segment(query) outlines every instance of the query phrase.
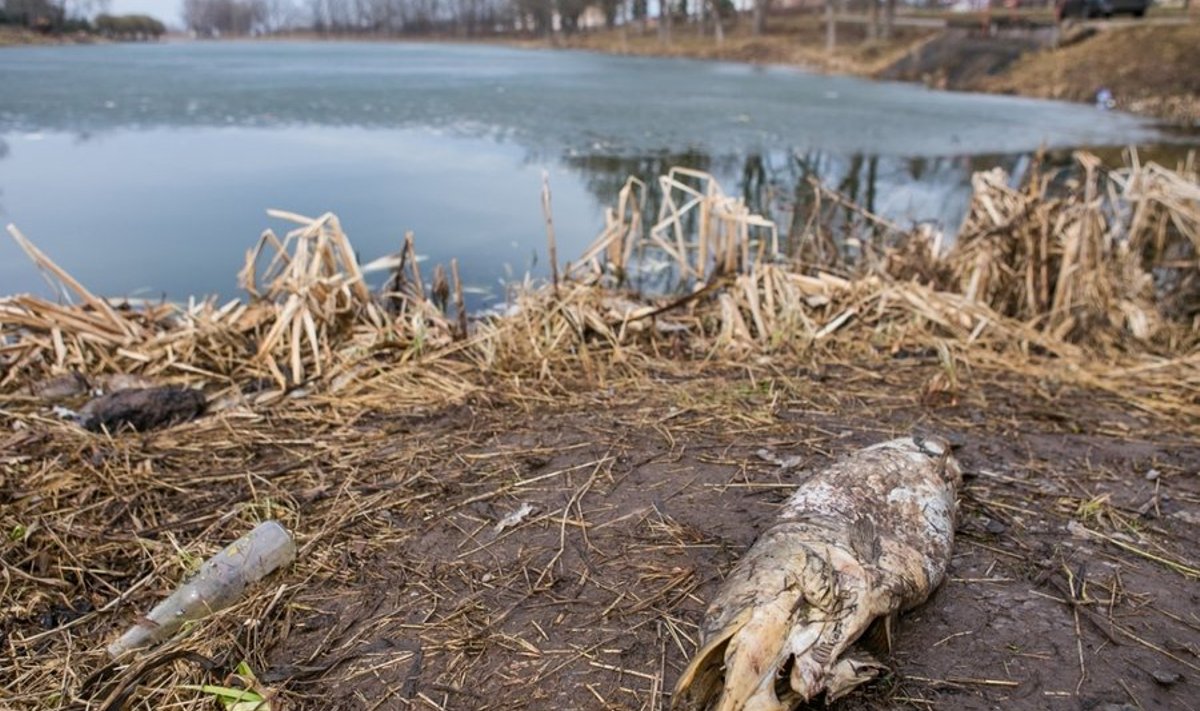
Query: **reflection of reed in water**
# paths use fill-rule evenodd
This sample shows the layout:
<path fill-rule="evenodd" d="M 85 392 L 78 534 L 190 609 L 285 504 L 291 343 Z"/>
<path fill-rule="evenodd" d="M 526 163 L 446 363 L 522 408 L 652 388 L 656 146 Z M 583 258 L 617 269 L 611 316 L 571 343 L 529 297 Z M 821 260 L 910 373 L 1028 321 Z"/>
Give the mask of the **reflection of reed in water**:
<path fill-rule="evenodd" d="M 971 193 L 970 176 L 975 172 L 1001 166 L 1019 180 L 1032 157 L 1026 154 L 936 157 L 895 157 L 861 153 L 848 155 L 815 150 L 799 151 L 790 149 L 718 155 L 695 151 L 636 156 L 601 155 L 593 154 L 566 158 L 566 164 L 581 174 L 586 186 L 601 205 L 613 204 L 630 175 L 651 186 L 674 166 L 711 173 L 733 195 L 739 195 L 748 209 L 779 224 L 783 252 L 793 255 L 803 246 L 799 238 L 817 211 L 838 249 L 860 235 L 864 229 L 872 229 L 872 222 L 863 220 L 859 207 L 905 227 L 924 223 L 948 233 L 956 232 L 966 215 Z M 662 193 L 650 190 L 645 197 L 645 214 L 659 215 Z M 843 198 L 833 202 L 813 188 L 816 183 L 829 187 Z"/>

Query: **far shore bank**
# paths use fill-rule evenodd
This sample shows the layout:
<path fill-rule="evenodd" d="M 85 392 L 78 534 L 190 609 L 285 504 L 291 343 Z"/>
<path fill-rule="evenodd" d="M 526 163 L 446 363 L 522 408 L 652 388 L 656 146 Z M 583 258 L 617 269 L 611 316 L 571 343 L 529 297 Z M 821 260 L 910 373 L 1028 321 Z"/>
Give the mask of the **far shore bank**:
<path fill-rule="evenodd" d="M 0 48 L 19 46 L 42 46 L 85 44 L 98 44 L 110 42 L 105 38 L 96 34 L 81 32 L 75 32 L 51 34 L 37 32 L 27 29 L 0 25 Z"/>
<path fill-rule="evenodd" d="M 508 42 L 521 47 L 571 49 L 625 55 L 691 58 L 801 67 L 813 71 L 878 79 L 916 82 L 940 90 L 983 92 L 1092 103 L 1103 88 L 1113 95 L 1110 107 L 1153 118 L 1176 127 L 1200 128 L 1200 73 L 1188 69 L 1200 66 L 1200 21 L 1187 24 L 1117 24 L 1104 30 L 1065 27 L 1058 48 L 1046 48 L 1019 32 L 984 34 L 958 28 L 896 27 L 891 40 L 867 40 L 865 26 L 853 24 L 838 28 L 838 42 L 833 52 L 827 50 L 824 25 L 816 15 L 791 19 L 764 35 L 755 37 L 743 26 L 734 27 L 721 42 L 691 26 L 679 28 L 667 43 L 652 29 L 621 28 L 566 37 Z"/>

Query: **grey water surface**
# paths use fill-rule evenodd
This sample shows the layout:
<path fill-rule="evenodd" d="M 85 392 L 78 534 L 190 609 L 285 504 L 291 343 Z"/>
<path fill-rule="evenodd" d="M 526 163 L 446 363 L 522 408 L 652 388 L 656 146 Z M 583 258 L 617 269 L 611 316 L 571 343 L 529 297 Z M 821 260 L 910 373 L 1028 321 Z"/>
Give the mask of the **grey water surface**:
<path fill-rule="evenodd" d="M 914 86 L 725 63 L 444 44 L 296 42 L 222 42 L 14 48 L 0 50 L 0 220 L 15 223 L 46 252 L 96 292 L 106 295 L 183 298 L 190 294 L 237 295 L 235 276 L 246 252 L 264 228 L 288 229 L 264 213 L 272 207 L 310 215 L 336 211 L 364 261 L 396 251 L 406 230 L 414 230 L 419 251 L 435 263 L 458 257 L 479 305 L 502 294 L 501 282 L 544 268 L 544 228 L 539 199 L 543 169 L 550 177 L 561 259 L 579 253 L 602 227 L 602 212 L 630 173 L 647 180 L 674 163 L 710 170 L 732 191 L 772 215 L 796 197 L 807 176 L 817 176 L 898 222 L 930 221 L 952 231 L 966 209 L 971 172 L 997 165 L 1019 172 L 1037 148 L 1155 144 L 1168 138 L 1145 120 L 1086 106 L 1009 97 L 943 93 Z M 43 289 L 37 274 L 8 238 L 0 238 L 0 294 Z"/>

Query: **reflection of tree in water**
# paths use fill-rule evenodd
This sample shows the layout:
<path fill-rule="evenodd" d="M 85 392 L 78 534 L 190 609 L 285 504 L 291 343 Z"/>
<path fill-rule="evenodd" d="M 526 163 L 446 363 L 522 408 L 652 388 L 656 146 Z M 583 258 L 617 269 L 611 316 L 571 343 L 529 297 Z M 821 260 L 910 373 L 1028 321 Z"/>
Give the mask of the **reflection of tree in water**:
<path fill-rule="evenodd" d="M 714 159 L 711 155 L 699 151 L 667 152 L 637 156 L 600 155 L 592 154 L 566 158 L 567 165 L 581 173 L 586 189 L 604 206 L 614 205 L 618 195 L 630 177 L 636 177 L 648 186 L 643 213 L 651 222 L 658 214 L 662 199 L 657 186 L 657 178 L 665 174 L 673 167 L 684 167 L 716 174 L 729 166 L 736 158 Z"/>
<path fill-rule="evenodd" d="M 929 157 L 893 157 L 859 153 L 847 155 L 816 150 L 800 151 L 784 149 L 736 154 L 715 155 L 699 151 L 632 156 L 586 155 L 566 158 L 566 165 L 580 173 L 586 186 L 601 205 L 612 205 L 630 175 L 638 178 L 650 186 L 644 213 L 651 222 L 658 214 L 661 201 L 655 180 L 676 165 L 713 173 L 727 193 L 741 196 L 752 211 L 773 218 L 779 227 L 785 251 L 796 254 L 807 233 L 818 228 L 842 249 L 847 243 L 846 236 L 870 234 L 876 229 L 853 204 L 905 227 L 924 221 L 953 234 L 964 216 L 969 203 L 971 174 L 998 166 L 1019 177 L 1031 158 L 1028 154 L 1013 154 Z M 845 202 L 818 195 L 814 180 L 841 195 Z"/>
<path fill-rule="evenodd" d="M 843 253 L 854 244 L 848 237 L 868 237 L 883 241 L 896 238 L 916 224 L 926 224 L 950 234 L 956 232 L 969 207 L 972 174 L 998 166 L 1011 173 L 1018 173 L 1024 169 L 1028 156 L 1023 154 L 964 156 L 891 157 L 859 154 L 841 156 L 810 152 L 793 156 L 798 175 L 787 220 L 782 223 L 790 252 L 795 254 L 807 238 L 818 232 L 830 239 Z M 866 218 L 862 210 L 896 225 L 901 231 L 889 230 L 882 223 Z M 839 200 L 828 194 L 818 195 L 813 179 L 837 193 Z"/>
<path fill-rule="evenodd" d="M 0 159 L 6 158 L 9 154 L 10 148 L 7 142 L 0 136 Z M 2 202 L 0 202 L 0 214 L 5 214 L 5 210 Z M 3 187 L 0 185 L 0 197 L 3 197 Z"/>

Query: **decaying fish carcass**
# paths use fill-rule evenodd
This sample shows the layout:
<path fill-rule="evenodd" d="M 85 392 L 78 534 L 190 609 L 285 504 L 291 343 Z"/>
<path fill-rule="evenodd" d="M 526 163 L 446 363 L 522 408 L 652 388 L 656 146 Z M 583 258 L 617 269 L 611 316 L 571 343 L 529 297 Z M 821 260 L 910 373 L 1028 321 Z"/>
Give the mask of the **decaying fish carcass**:
<path fill-rule="evenodd" d="M 951 555 L 957 494 L 962 475 L 945 441 L 915 437 L 888 441 L 856 452 L 805 480 L 784 506 L 779 518 L 757 541 L 733 569 L 707 611 L 701 630 L 700 647 L 677 683 L 674 707 L 723 711 L 788 711 L 823 692 L 831 701 L 873 677 L 883 667 L 864 651 L 850 647 L 878 620 L 889 623 L 893 614 L 920 605 L 941 582 Z"/>

